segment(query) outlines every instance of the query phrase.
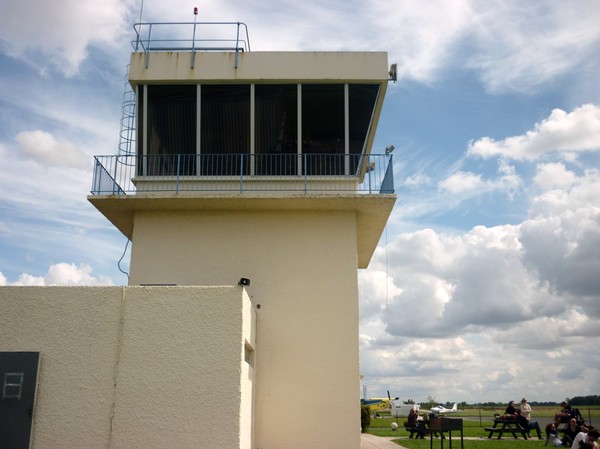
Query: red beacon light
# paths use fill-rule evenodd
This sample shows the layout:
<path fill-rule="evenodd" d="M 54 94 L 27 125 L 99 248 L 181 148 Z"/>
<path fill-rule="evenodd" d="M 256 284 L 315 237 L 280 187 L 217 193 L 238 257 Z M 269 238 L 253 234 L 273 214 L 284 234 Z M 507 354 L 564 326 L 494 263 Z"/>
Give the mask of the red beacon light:
<path fill-rule="evenodd" d="M 198 13 L 198 7 L 194 7 L 194 15 L 197 15 Z"/>

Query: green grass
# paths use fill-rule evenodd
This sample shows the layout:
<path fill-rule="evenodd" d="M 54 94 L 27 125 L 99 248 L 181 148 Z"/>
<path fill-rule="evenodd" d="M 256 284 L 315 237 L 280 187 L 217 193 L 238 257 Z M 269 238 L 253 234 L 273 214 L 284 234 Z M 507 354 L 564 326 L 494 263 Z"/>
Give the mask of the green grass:
<path fill-rule="evenodd" d="M 493 440 L 484 439 L 480 440 L 464 440 L 464 447 L 468 449 L 513 449 L 511 448 L 519 449 L 526 448 L 533 449 L 533 447 L 540 448 L 544 448 L 544 442 L 537 440 L 532 441 L 520 439 L 521 440 L 516 440 L 512 439 Z M 402 439 L 400 440 L 394 440 L 395 443 L 399 444 L 408 449 L 430 449 L 430 439 L 418 440 Z M 456 448 L 460 449 L 460 438 L 455 439 L 453 434 L 453 448 Z M 442 445 L 439 440 L 435 440 L 433 446 L 434 448 L 438 448 Z M 445 448 L 449 448 L 449 444 L 447 440 L 443 443 Z"/>
<path fill-rule="evenodd" d="M 488 439 L 484 427 L 493 426 L 493 417 L 495 413 L 503 414 L 504 410 L 489 408 L 487 409 L 468 409 L 450 416 L 463 418 L 463 436 L 476 439 L 469 439 L 464 441 L 464 446 L 469 449 L 486 449 L 519 448 L 530 447 L 543 448 L 545 439 L 539 440 L 535 437 L 529 440 L 520 439 L 515 440 L 512 436 L 504 437 L 500 440 L 496 438 Z M 423 449 L 431 447 L 429 438 L 421 440 L 408 438 L 409 433 L 402 426 L 407 418 L 393 418 L 385 416 L 381 418 L 372 418 L 368 432 L 376 436 L 399 437 L 395 442 L 409 449 Z M 552 421 L 558 409 L 554 407 L 533 407 L 532 420 L 538 421 L 542 430 L 548 422 Z M 588 423 L 600 429 L 600 406 L 580 407 L 581 412 Z M 460 447 L 460 432 L 452 432 L 453 447 Z M 391 430 L 391 422 L 397 422 L 400 428 L 395 431 Z M 434 439 L 434 447 L 440 447 L 439 439 Z M 444 446 L 449 447 L 446 441 Z"/>

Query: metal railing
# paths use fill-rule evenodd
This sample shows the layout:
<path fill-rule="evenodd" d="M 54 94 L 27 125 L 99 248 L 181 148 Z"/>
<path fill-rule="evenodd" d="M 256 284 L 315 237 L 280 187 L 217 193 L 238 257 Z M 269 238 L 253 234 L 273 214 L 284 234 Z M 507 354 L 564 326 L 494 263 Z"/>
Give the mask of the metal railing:
<path fill-rule="evenodd" d="M 133 25 L 137 38 L 131 42 L 135 52 L 144 52 L 146 56 L 146 69 L 149 65 L 149 52 L 181 51 L 191 52 L 191 67 L 194 68 L 195 56 L 196 51 L 228 51 L 235 52 L 235 69 L 238 65 L 238 57 L 240 52 L 250 51 L 250 45 L 248 31 L 246 24 L 241 22 L 170 22 L 148 23 L 137 23 Z M 235 38 L 226 38 L 227 28 L 235 28 Z"/>
<path fill-rule="evenodd" d="M 209 193 L 228 192 L 298 192 L 311 193 L 348 192 L 389 194 L 394 192 L 392 154 L 369 155 L 323 154 L 184 154 L 144 156 L 121 154 L 123 155 L 95 156 L 91 194 L 96 195 L 117 195 L 147 192 L 205 192 Z"/>

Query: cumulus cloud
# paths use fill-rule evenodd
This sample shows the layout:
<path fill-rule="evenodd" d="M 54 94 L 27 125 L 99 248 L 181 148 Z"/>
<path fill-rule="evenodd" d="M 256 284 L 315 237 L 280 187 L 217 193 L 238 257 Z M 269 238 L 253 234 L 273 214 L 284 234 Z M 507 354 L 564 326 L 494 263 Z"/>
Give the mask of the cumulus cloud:
<path fill-rule="evenodd" d="M 563 188 L 567 187 L 575 182 L 576 178 L 576 174 L 573 172 L 567 169 L 563 163 L 548 163 L 546 164 L 539 164 L 537 167 L 537 172 L 533 180 L 536 185 L 544 191 Z"/>
<path fill-rule="evenodd" d="M 372 388 L 388 389 L 392 387 L 423 398 L 440 391 L 447 395 L 451 384 L 462 397 L 506 400 L 503 394 L 512 395 L 526 384 L 529 395 L 544 394 L 547 398 L 548 385 L 555 385 L 561 397 L 581 393 L 581 385 L 588 385 L 591 393 L 600 381 L 599 372 L 586 370 L 578 355 L 583 344 L 592 347 L 600 342 L 596 323 L 600 314 L 600 259 L 598 251 L 600 246 L 600 173 L 596 170 L 587 170 L 581 175 L 570 174 L 569 181 L 533 198 L 528 218 L 519 224 L 487 227 L 477 226 L 463 234 L 451 234 L 430 229 L 398 234 L 385 248 L 387 265 L 384 273 L 380 264 L 361 277 L 361 351 L 362 371 Z M 561 384 L 573 366 L 580 366 L 581 380 L 576 391 L 569 393 L 569 387 Z M 537 173 L 562 171 L 565 167 L 543 165 Z M 511 351 L 511 364 L 493 355 Z M 527 382 L 531 370 L 536 371 L 535 381 Z M 550 367 L 539 354 L 554 359 Z M 381 263 L 382 252 L 378 252 L 375 259 Z M 387 283 L 385 300 L 381 289 Z M 460 372 L 461 381 L 456 381 L 456 372 Z M 453 354 L 449 361 L 443 353 Z"/>
<path fill-rule="evenodd" d="M 27 286 L 50 286 L 65 285 L 70 286 L 112 285 L 112 281 L 108 278 L 102 277 L 98 278 L 92 275 L 92 268 L 86 264 L 77 265 L 70 263 L 58 263 L 50 266 L 47 272 L 44 276 L 36 276 L 26 273 L 22 273 L 16 281 L 10 284 L 0 271 L 0 285 Z"/>
<path fill-rule="evenodd" d="M 499 141 L 486 137 L 469 144 L 468 155 L 486 158 L 500 156 L 509 159 L 532 161 L 549 154 L 558 154 L 567 159 L 572 158 L 572 154 L 588 151 L 600 151 L 600 107 L 592 104 L 586 104 L 574 109 L 571 113 L 558 109 L 554 109 L 548 118 L 536 124 L 532 130 L 523 135 L 509 137 Z"/>
<path fill-rule="evenodd" d="M 521 184 L 521 180 L 513 166 L 501 161 L 498 168 L 498 177 L 494 179 L 484 180 L 481 174 L 477 174 L 472 172 L 459 170 L 448 177 L 439 182 L 438 186 L 440 190 L 445 191 L 457 198 L 462 196 L 477 195 L 496 190 L 501 190 L 507 192 L 510 196 Z"/>
<path fill-rule="evenodd" d="M 599 313 L 598 306 L 586 300 L 586 298 L 598 299 L 600 290 L 600 257 L 598 251 L 600 247 L 600 200 L 597 194 L 600 190 L 600 173 L 595 170 L 589 170 L 582 178 L 577 178 L 569 189 L 548 191 L 536 198 L 530 213 L 530 218 L 522 224 L 520 238 L 524 245 L 523 261 L 530 269 L 535 271 L 541 282 L 545 282 L 558 293 L 575 298 L 579 305 L 595 315 Z"/>
<path fill-rule="evenodd" d="M 21 153 L 27 158 L 46 166 L 53 166 L 85 169 L 90 167 L 89 157 L 81 151 L 71 142 L 64 140 L 59 140 L 51 134 L 40 130 L 26 131 L 18 133 L 14 139 L 18 142 Z"/>
<path fill-rule="evenodd" d="M 428 230 L 401 234 L 387 246 L 387 257 L 392 267 L 390 278 L 396 293 L 388 299 L 389 318 L 386 323 L 389 334 L 405 337 L 412 335 L 424 337 L 438 337 L 442 335 L 456 335 L 469 330 L 484 328 L 489 325 L 509 325 L 543 316 L 551 316 L 566 309 L 563 300 L 578 297 L 571 305 L 590 309 L 590 313 L 596 314 L 598 310 L 586 298 L 600 299 L 600 278 L 594 273 L 600 273 L 600 258 L 597 250 L 600 246 L 600 198 L 592 192 L 600 192 L 600 177 L 597 171 L 588 171 L 584 176 L 577 178 L 570 188 L 562 191 L 549 191 L 535 198 L 530 210 L 530 217 L 521 224 L 489 227 L 479 226 L 462 235 L 449 235 Z M 413 319 L 407 322 L 402 311 L 410 314 Z"/>

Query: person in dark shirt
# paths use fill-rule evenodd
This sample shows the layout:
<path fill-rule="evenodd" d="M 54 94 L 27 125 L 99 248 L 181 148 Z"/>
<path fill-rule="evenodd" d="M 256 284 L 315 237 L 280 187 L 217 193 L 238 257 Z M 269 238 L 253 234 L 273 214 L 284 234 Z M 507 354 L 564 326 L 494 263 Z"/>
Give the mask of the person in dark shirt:
<path fill-rule="evenodd" d="M 574 440 L 577 434 L 581 431 L 581 427 L 577 424 L 577 420 L 575 418 L 571 418 L 568 425 L 564 431 L 564 434 L 562 440 L 563 446 L 567 447 L 571 447 Z"/>
<path fill-rule="evenodd" d="M 417 429 L 417 438 L 423 439 L 426 433 L 426 429 L 424 423 L 418 419 L 419 416 L 415 409 L 411 409 L 408 416 L 406 424 L 406 428 L 413 428 Z"/>
<path fill-rule="evenodd" d="M 515 406 L 515 402 L 511 400 L 508 404 L 508 405 L 505 411 L 505 415 L 511 415 L 516 416 L 517 412 L 517 410 Z"/>

